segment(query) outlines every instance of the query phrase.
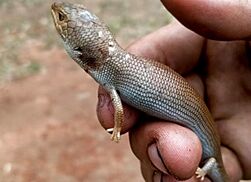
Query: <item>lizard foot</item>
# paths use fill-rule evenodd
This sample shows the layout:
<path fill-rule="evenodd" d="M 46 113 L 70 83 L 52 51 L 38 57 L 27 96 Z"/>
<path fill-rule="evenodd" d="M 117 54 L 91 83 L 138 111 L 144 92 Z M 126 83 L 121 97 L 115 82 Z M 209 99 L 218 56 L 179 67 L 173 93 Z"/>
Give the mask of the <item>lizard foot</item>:
<path fill-rule="evenodd" d="M 121 137 L 120 135 L 120 131 L 116 128 L 110 128 L 106 130 L 108 131 L 106 132 L 110 132 L 108 133 L 112 132 L 111 139 L 111 140 L 116 142 L 117 143 L 118 143 Z"/>
<path fill-rule="evenodd" d="M 205 171 L 201 168 L 198 167 L 195 173 L 196 177 L 197 178 L 201 180 L 199 181 L 203 181 L 205 177 L 206 173 L 207 175 L 206 171 Z"/>

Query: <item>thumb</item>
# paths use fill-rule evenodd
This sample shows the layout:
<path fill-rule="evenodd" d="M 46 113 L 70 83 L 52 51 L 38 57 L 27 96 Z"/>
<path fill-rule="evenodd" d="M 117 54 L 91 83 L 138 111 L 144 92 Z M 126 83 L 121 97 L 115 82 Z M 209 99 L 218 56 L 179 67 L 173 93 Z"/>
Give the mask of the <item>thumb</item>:
<path fill-rule="evenodd" d="M 221 1 L 215 0 L 210 0 L 206 1 L 202 0 L 191 0 L 187 1 L 179 0 L 161 0 L 166 9 L 172 13 L 181 23 L 190 29 L 203 36 L 207 38 L 221 40 L 247 40 L 251 38 L 251 2 L 247 1 L 231 0 L 225 0 Z"/>

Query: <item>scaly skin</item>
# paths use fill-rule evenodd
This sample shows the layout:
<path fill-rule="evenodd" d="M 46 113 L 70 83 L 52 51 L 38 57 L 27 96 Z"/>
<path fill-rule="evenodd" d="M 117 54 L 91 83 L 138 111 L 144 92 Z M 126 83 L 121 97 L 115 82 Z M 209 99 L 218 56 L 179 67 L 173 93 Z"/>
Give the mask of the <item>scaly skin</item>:
<path fill-rule="evenodd" d="M 201 164 L 204 166 L 196 171 L 197 176 L 203 180 L 206 173 L 214 182 L 223 182 L 227 181 L 227 175 L 224 168 L 220 151 L 220 141 L 211 115 L 204 102 L 199 95 L 188 83 L 184 78 L 167 66 L 154 61 L 145 59 L 128 53 L 119 46 L 106 26 L 100 19 L 89 11 L 82 5 L 63 3 L 54 3 L 52 6 L 52 14 L 56 28 L 64 43 L 66 49 L 71 58 L 76 62 L 101 85 L 107 90 L 111 97 L 115 110 L 115 123 L 112 136 L 112 140 L 119 141 L 120 137 L 121 124 L 123 121 L 123 110 L 121 100 L 130 105 L 150 115 L 166 120 L 174 122 L 187 127 L 197 134 L 202 144 L 203 152 Z"/>

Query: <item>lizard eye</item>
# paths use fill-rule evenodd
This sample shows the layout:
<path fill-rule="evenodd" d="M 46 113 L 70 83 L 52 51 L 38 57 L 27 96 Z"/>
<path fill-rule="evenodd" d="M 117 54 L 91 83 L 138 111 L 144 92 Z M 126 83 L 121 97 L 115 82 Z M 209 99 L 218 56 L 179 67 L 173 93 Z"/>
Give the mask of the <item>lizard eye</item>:
<path fill-rule="evenodd" d="M 64 21 L 65 20 L 65 16 L 62 12 L 58 12 L 58 17 L 59 21 Z"/>

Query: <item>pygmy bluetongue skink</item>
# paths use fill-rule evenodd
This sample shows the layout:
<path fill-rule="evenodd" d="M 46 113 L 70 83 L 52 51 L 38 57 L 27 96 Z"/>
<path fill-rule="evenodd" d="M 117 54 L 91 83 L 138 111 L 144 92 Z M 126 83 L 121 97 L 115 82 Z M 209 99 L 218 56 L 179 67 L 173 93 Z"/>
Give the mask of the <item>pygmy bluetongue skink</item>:
<path fill-rule="evenodd" d="M 105 24 L 95 15 L 81 5 L 58 2 L 52 5 L 52 14 L 55 26 L 64 43 L 66 50 L 73 60 L 77 63 L 101 85 L 110 95 L 115 111 L 114 126 L 112 136 L 112 140 L 117 141 L 120 139 L 121 124 L 123 121 L 123 109 L 121 100 L 130 105 L 152 116 L 177 123 L 191 129 L 199 138 L 202 144 L 203 152 L 201 164 L 203 167 L 197 169 L 196 174 L 202 181 L 207 174 L 211 180 L 215 182 L 227 182 L 228 178 L 223 165 L 220 149 L 220 140 L 211 115 L 204 102 L 199 95 L 189 84 L 184 78 L 167 66 L 154 61 L 136 56 L 127 52 L 120 47 L 115 40 Z"/>

